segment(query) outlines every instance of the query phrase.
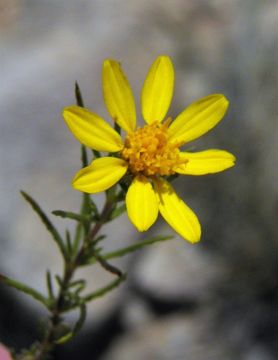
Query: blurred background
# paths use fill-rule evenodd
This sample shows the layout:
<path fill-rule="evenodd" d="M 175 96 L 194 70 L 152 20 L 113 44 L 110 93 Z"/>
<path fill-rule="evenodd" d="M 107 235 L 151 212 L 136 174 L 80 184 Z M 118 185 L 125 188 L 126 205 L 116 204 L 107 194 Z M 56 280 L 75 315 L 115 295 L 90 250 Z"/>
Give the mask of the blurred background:
<path fill-rule="evenodd" d="M 277 143 L 278 125 L 278 2 L 274 0 L 191 0 L 113 0 L 0 0 L 0 165 L 0 272 L 45 291 L 45 269 L 61 272 L 61 260 L 55 246 L 43 226 L 19 194 L 20 189 L 27 190 L 47 212 L 57 209 L 79 211 L 80 194 L 71 188 L 70 179 L 79 168 L 80 146 L 67 129 L 61 117 L 61 108 L 74 103 L 74 82 L 78 80 L 87 107 L 108 119 L 102 98 L 101 77 L 102 61 L 108 57 L 121 61 L 139 104 L 140 90 L 148 68 L 158 55 L 167 54 L 173 59 L 176 72 L 175 95 L 169 114 L 174 117 L 191 102 L 210 93 L 224 93 L 230 101 L 230 108 L 224 120 L 211 132 L 192 144 L 194 150 L 213 148 L 227 149 L 238 157 L 236 167 L 223 173 L 202 177 L 182 177 L 174 182 L 178 192 L 199 216 L 203 229 L 202 242 L 193 246 L 179 238 L 153 246 L 113 263 L 129 272 L 128 281 L 110 295 L 93 303 L 90 307 L 86 326 L 74 341 L 56 350 L 53 359 L 150 360 L 274 360 L 278 358 L 278 249 L 277 229 L 278 199 Z M 40 336 L 40 319 L 48 316 L 37 303 L 21 294 L 0 286 L 0 342 L 16 349 L 27 347 Z M 162 220 L 146 234 L 139 234 L 124 215 L 106 228 L 105 248 L 109 250 L 161 233 L 168 234 L 172 231 Z M 96 266 L 85 273 L 90 289 L 96 289 L 112 279 Z M 60 230 L 72 224 L 52 217 Z M 100 205 L 103 200 L 101 196 L 95 196 Z"/>

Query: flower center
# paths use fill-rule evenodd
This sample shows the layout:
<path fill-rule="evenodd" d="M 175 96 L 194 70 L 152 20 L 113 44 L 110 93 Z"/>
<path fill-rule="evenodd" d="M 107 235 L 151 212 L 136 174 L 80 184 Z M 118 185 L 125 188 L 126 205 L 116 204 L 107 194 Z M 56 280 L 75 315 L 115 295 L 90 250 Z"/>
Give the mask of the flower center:
<path fill-rule="evenodd" d="M 162 124 L 156 122 L 150 125 L 146 125 L 127 135 L 123 149 L 121 153 L 122 157 L 129 163 L 129 168 L 132 173 L 136 175 L 141 173 L 146 176 L 159 175 L 169 175 L 175 173 L 174 168 L 184 162 L 184 161 L 180 159 L 178 145 L 168 141 L 168 134 L 167 132 L 170 119 Z"/>

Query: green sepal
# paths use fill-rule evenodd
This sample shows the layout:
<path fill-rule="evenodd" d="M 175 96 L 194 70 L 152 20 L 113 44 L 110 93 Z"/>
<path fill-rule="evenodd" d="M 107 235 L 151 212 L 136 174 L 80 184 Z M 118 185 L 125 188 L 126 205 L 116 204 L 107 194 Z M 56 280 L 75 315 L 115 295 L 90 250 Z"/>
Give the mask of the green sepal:
<path fill-rule="evenodd" d="M 125 195 L 127 193 L 128 189 L 131 184 L 133 179 L 133 175 L 131 173 L 127 172 L 120 181 L 119 184 Z"/>
<path fill-rule="evenodd" d="M 80 92 L 80 88 L 78 83 L 76 80 L 75 85 L 75 96 L 77 105 L 81 107 L 84 107 L 84 103 L 81 91 Z"/>
<path fill-rule="evenodd" d="M 118 217 L 123 214 L 126 210 L 126 205 L 125 203 L 115 208 L 112 212 L 109 219 L 110 221 Z"/>
<path fill-rule="evenodd" d="M 92 149 L 92 152 L 95 158 L 100 158 L 101 156 L 100 152 L 96 150 Z"/>
<path fill-rule="evenodd" d="M 125 200 L 126 194 L 126 190 L 125 192 L 122 188 L 117 195 L 116 198 L 117 202 L 120 202 Z"/>
<path fill-rule="evenodd" d="M 114 124 L 114 128 L 116 132 L 120 135 L 121 135 L 121 128 L 115 121 Z"/>
<path fill-rule="evenodd" d="M 170 175 L 166 178 L 168 182 L 172 183 L 170 182 L 172 182 L 179 177 L 180 174 L 176 173 L 175 173 L 171 175 Z"/>

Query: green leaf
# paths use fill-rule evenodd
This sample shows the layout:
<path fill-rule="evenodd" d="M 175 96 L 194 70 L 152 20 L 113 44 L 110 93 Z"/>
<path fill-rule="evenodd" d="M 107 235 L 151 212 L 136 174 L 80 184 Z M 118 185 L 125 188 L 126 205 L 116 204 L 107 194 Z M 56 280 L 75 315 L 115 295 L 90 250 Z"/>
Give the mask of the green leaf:
<path fill-rule="evenodd" d="M 87 311 L 86 306 L 87 305 L 83 304 L 79 306 L 80 313 L 79 318 L 75 325 L 73 330 L 73 334 L 76 335 L 77 333 L 82 327 L 86 319 Z"/>
<path fill-rule="evenodd" d="M 112 265 L 106 261 L 103 257 L 96 253 L 95 255 L 94 255 L 96 259 L 103 268 L 107 271 L 120 277 L 122 277 L 122 271 L 113 265 Z"/>
<path fill-rule="evenodd" d="M 157 236 L 147 240 L 142 241 L 138 241 L 137 243 L 127 247 L 120 249 L 116 251 L 105 254 L 103 256 L 106 260 L 114 258 L 123 256 L 130 253 L 142 248 L 146 246 L 148 246 L 158 242 L 169 240 L 173 238 L 173 236 L 172 235 L 164 236 L 160 235 L 162 236 Z"/>
<path fill-rule="evenodd" d="M 48 307 L 48 301 L 45 297 L 45 296 L 40 293 L 36 290 L 20 282 L 13 279 L 7 277 L 1 274 L 0 275 L 0 283 L 3 283 L 24 293 L 32 297 L 41 303 L 45 306 Z"/>
<path fill-rule="evenodd" d="M 87 302 L 91 301 L 97 298 L 104 296 L 104 295 L 120 285 L 125 279 L 126 281 L 126 274 L 122 274 L 122 276 L 117 278 L 106 286 L 98 290 L 91 293 L 90 293 L 84 297 L 83 298 L 84 301 Z"/>
<path fill-rule="evenodd" d="M 63 281 L 61 277 L 62 276 L 56 275 L 55 274 L 55 279 L 59 287 L 62 288 L 63 286 Z"/>
<path fill-rule="evenodd" d="M 99 212 L 95 203 L 92 198 L 89 197 L 89 201 L 90 199 L 88 206 L 88 210 L 89 214 L 94 214 L 94 217 L 98 220 L 100 216 L 99 213 Z"/>
<path fill-rule="evenodd" d="M 70 258 L 72 255 L 73 250 L 72 246 L 71 235 L 68 229 L 66 229 L 65 234 L 66 244 L 67 248 L 67 252 L 69 255 Z"/>
<path fill-rule="evenodd" d="M 63 344 L 67 342 L 73 338 L 81 329 L 86 319 L 86 313 L 87 315 L 86 307 L 85 303 L 82 303 L 82 304 L 78 306 L 80 312 L 79 317 L 77 321 L 74 326 L 73 330 L 68 330 L 68 326 L 64 326 L 64 330 L 63 327 L 61 330 L 68 331 L 56 340 L 55 341 L 56 344 Z"/>
<path fill-rule="evenodd" d="M 100 242 L 108 236 L 104 234 L 101 235 L 97 236 L 94 240 L 94 244 L 96 244 Z"/>
<path fill-rule="evenodd" d="M 82 215 L 86 215 L 91 214 L 92 206 L 91 204 L 92 202 L 89 194 L 85 193 L 83 193 L 83 200 L 81 208 L 81 213 Z"/>
<path fill-rule="evenodd" d="M 82 279 L 74 281 L 69 284 L 69 288 L 74 288 L 74 293 L 75 295 L 79 295 L 81 291 L 82 292 L 85 289 L 86 285 L 86 281 Z"/>
<path fill-rule="evenodd" d="M 82 196 L 83 199 L 81 209 L 81 215 L 88 217 L 89 220 L 87 221 L 83 221 L 82 225 L 83 225 L 84 230 L 84 234 L 88 234 L 90 230 L 90 228 L 91 222 L 96 221 L 99 219 L 99 213 L 97 207 L 95 203 L 88 193 L 83 193 Z"/>
<path fill-rule="evenodd" d="M 73 332 L 70 332 L 68 333 L 57 340 L 55 340 L 55 344 L 56 344 L 60 345 L 65 343 L 72 339 L 73 335 L 74 335 Z"/>
<path fill-rule="evenodd" d="M 48 292 L 49 300 L 51 302 L 55 299 L 54 295 L 52 282 L 50 270 L 49 272 L 49 269 L 46 273 L 46 280 Z"/>
<path fill-rule="evenodd" d="M 58 246 L 62 254 L 65 259 L 68 257 L 64 243 L 62 238 L 56 229 L 47 216 L 43 211 L 35 200 L 29 195 L 25 192 L 21 190 L 21 193 L 24 198 L 31 206 L 40 218 L 52 236 L 54 240 Z"/>
<path fill-rule="evenodd" d="M 138 241 L 138 242 L 130 246 L 111 252 L 101 255 L 102 259 L 108 260 L 110 259 L 124 256 L 135 251 L 143 248 L 143 247 L 151 245 L 155 243 L 168 240 L 173 239 L 173 235 L 164 236 L 160 235 L 162 236 L 157 236 L 147 240 L 142 241 Z M 81 264 L 82 266 L 96 263 L 96 259 L 95 256 L 90 259 L 87 260 L 86 264 Z"/>
<path fill-rule="evenodd" d="M 76 213 L 68 211 L 59 210 L 55 210 L 51 212 L 53 215 L 68 219 L 71 219 L 80 222 L 89 222 L 90 220 L 90 216 Z"/>
<path fill-rule="evenodd" d="M 69 324 L 61 323 L 56 326 L 53 336 L 54 340 L 53 338 L 55 344 L 62 344 L 68 341 L 73 337 L 73 333 L 71 329 L 68 325 Z"/>
<path fill-rule="evenodd" d="M 76 256 L 78 252 L 80 241 L 82 236 L 84 232 L 84 231 L 83 227 L 81 223 L 78 223 L 76 227 L 75 234 L 75 235 L 72 248 L 73 248 L 72 252 L 73 256 Z"/>

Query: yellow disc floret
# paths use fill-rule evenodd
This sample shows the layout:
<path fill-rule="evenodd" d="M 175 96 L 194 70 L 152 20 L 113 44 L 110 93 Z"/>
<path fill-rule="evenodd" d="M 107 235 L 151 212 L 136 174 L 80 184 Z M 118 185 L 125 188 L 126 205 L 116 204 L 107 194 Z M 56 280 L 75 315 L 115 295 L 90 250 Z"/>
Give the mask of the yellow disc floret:
<path fill-rule="evenodd" d="M 178 145 L 174 143 L 169 142 L 167 133 L 169 121 L 167 121 L 163 124 L 156 122 L 137 129 L 136 131 L 128 133 L 125 142 L 124 147 L 121 153 L 122 157 L 128 162 L 130 171 L 135 175 L 140 174 L 140 173 L 146 176 L 159 175 L 170 175 L 176 172 L 173 169 L 185 161 L 180 159 Z"/>

